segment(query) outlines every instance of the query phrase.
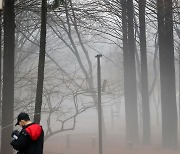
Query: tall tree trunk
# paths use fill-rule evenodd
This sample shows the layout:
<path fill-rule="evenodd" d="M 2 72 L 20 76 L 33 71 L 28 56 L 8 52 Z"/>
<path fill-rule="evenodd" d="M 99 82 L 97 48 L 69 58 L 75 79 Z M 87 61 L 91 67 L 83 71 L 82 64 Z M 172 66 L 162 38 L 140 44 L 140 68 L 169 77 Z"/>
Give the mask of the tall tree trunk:
<path fill-rule="evenodd" d="M 129 91 L 129 81 L 128 76 L 129 78 L 128 67 L 128 56 L 127 39 L 127 15 L 126 0 L 122 0 L 121 2 L 122 10 L 122 21 L 123 43 L 123 56 L 124 78 L 124 92 L 125 106 L 126 122 L 126 140 L 128 140 L 131 138 L 129 137 L 128 136 L 129 132 L 130 132 L 128 124 L 128 108 L 127 104 L 129 104 L 126 102 L 130 102 L 128 95 Z"/>
<path fill-rule="evenodd" d="M 41 17 L 41 25 L 40 42 L 40 50 L 39 57 L 38 72 L 38 76 L 37 85 L 36 96 L 35 109 L 34 120 L 36 123 L 40 123 L 41 117 L 41 111 L 42 101 L 43 87 L 44 75 L 45 59 L 46 43 L 46 24 L 47 8 L 47 2 L 46 0 L 42 0 Z"/>
<path fill-rule="evenodd" d="M 130 112 L 128 116 L 130 116 L 130 125 L 129 125 L 131 140 L 136 143 L 137 143 L 139 139 L 138 126 L 138 120 L 137 103 L 137 95 L 136 78 L 136 74 L 135 57 L 135 46 L 134 31 L 133 10 L 134 12 L 133 5 L 133 0 L 128 0 L 127 3 L 127 8 L 128 26 L 128 42 L 129 62 L 128 60 L 129 66 L 129 84 L 130 82 L 129 89 L 129 96 L 130 100 L 129 105 L 129 110 Z"/>
<path fill-rule="evenodd" d="M 14 5 L 14 1 L 12 0 L 5 0 L 4 13 L 4 52 L 3 71 L 3 82 L 2 101 L 2 128 L 1 147 L 1 154 L 12 154 L 13 150 L 10 144 L 11 139 L 10 135 L 12 132 L 13 128 L 13 124 L 14 96 L 14 54 L 15 42 L 14 44 L 15 36 L 15 22 Z"/>
<path fill-rule="evenodd" d="M 2 45 L 1 47 L 2 43 L 2 12 L 0 9 L 0 111 L 2 114 L 2 77 L 1 79 L 2 75 Z M 0 123 L 2 120 L 2 116 L 0 113 Z"/>
<path fill-rule="evenodd" d="M 142 104 L 143 122 L 143 144 L 149 144 L 150 142 L 150 116 L 149 99 L 148 84 L 148 80 L 147 63 L 147 58 L 146 41 L 146 34 L 145 17 L 145 10 L 146 0 L 139 0 L 139 14 L 140 32 L 140 44 L 141 62 L 141 88 L 142 100 Z"/>
<path fill-rule="evenodd" d="M 179 66 L 179 107 L 178 105 L 179 109 L 179 117 L 178 115 L 179 118 L 179 122 L 178 120 L 179 124 L 179 131 L 180 129 L 180 50 L 179 51 L 179 64 L 178 62 Z M 179 44 L 179 49 L 180 49 L 180 45 Z"/>
<path fill-rule="evenodd" d="M 172 6 L 172 0 L 157 0 L 158 16 L 158 20 L 159 42 L 159 48 L 160 66 L 160 70 L 161 92 L 161 97 L 162 119 L 162 146 L 166 148 L 177 148 L 177 113 L 175 85 L 175 77 L 174 56 L 174 51 L 173 30 L 173 20 L 172 15 L 173 11 Z"/>
<path fill-rule="evenodd" d="M 136 76 L 135 57 L 135 45 L 134 34 L 133 15 L 133 1 L 131 0 L 125 1 L 127 0 L 122 0 L 122 5 L 123 31 L 123 41 L 124 69 L 124 79 L 125 99 L 125 104 L 126 124 L 126 137 L 127 141 L 129 141 L 137 143 L 139 139 L 138 126 L 138 121 L 137 102 L 137 97 L 136 80 Z"/>

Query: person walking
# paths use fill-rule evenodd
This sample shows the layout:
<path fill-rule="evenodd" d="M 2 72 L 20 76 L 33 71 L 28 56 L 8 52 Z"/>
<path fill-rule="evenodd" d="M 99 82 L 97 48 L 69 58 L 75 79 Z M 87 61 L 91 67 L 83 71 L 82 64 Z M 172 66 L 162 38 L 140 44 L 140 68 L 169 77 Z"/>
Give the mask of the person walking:
<path fill-rule="evenodd" d="M 18 125 L 23 129 L 19 132 L 18 130 L 14 130 L 11 135 L 13 139 L 10 144 L 11 144 L 14 149 L 18 151 L 17 154 L 43 154 L 44 135 L 44 132 L 42 126 L 38 124 L 31 122 L 28 114 L 24 112 L 22 112 L 18 115 L 17 120 L 17 124 L 16 122 L 15 126 Z"/>

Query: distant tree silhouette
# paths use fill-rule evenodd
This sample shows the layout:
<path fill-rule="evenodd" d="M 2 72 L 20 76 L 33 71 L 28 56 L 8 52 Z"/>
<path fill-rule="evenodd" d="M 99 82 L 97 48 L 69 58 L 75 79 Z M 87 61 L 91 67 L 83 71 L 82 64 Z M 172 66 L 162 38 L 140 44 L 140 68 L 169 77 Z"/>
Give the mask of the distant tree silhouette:
<path fill-rule="evenodd" d="M 151 138 L 150 129 L 150 116 L 149 99 L 148 81 L 147 60 L 147 56 L 146 43 L 146 31 L 145 16 L 145 12 L 146 0 L 140 0 L 138 1 L 139 5 L 139 20 L 140 38 L 140 44 L 141 62 L 141 89 L 142 101 L 142 105 L 143 123 L 143 143 L 145 144 L 149 144 L 150 142 L 150 136 Z"/>
<path fill-rule="evenodd" d="M 162 118 L 162 146 L 166 148 L 177 148 L 177 113 L 176 100 L 175 79 L 174 55 L 174 50 L 173 29 L 173 19 L 172 14 L 173 16 L 172 0 L 157 0 L 158 22 L 159 47 L 160 69 L 161 94 L 161 98 Z"/>
<path fill-rule="evenodd" d="M 136 76 L 135 57 L 135 44 L 134 33 L 133 14 L 133 1 L 129 0 L 130 1 L 122 0 L 122 15 L 123 37 L 123 44 L 124 70 L 124 84 L 125 100 L 125 104 L 126 124 L 126 140 L 132 142 L 137 143 L 139 139 L 138 130 L 138 122 L 137 103 L 137 97 L 136 80 Z"/>

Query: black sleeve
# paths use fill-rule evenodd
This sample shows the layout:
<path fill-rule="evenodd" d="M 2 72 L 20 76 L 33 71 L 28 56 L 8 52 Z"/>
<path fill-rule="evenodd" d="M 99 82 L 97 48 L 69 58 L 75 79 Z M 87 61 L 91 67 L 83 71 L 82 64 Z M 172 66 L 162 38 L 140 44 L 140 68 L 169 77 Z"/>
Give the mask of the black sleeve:
<path fill-rule="evenodd" d="M 29 141 L 29 135 L 26 133 L 28 132 L 26 132 L 23 130 L 22 130 L 19 135 L 18 138 L 19 139 L 14 139 L 10 144 L 12 145 L 14 149 L 20 151 L 24 150 L 27 145 Z"/>

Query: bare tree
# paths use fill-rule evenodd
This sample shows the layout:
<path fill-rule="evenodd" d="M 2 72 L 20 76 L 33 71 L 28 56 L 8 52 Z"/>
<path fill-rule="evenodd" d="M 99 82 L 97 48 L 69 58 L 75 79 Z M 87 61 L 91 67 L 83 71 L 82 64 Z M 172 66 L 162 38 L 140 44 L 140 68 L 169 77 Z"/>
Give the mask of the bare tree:
<path fill-rule="evenodd" d="M 145 10 L 146 0 L 139 0 L 139 15 L 140 33 L 140 43 L 141 61 L 141 88 L 142 100 L 143 124 L 143 143 L 145 144 L 149 144 L 150 142 L 150 116 L 149 99 L 148 81 L 147 64 L 147 58 L 146 41 L 146 34 L 145 17 Z"/>
<path fill-rule="evenodd" d="M 162 118 L 162 146 L 166 148 L 177 148 L 177 112 L 176 101 L 175 82 L 175 78 L 174 57 L 174 50 L 173 29 L 173 21 L 172 14 L 173 16 L 172 0 L 159 0 L 157 1 L 158 21 L 158 26 L 159 42 L 159 46 L 160 68 L 160 72 L 161 92 L 161 96 Z"/>
<path fill-rule="evenodd" d="M 39 56 L 38 73 L 37 85 L 36 94 L 36 100 L 35 105 L 34 120 L 36 123 L 40 123 L 41 117 L 41 110 L 42 102 L 43 88 L 44 74 L 45 60 L 46 44 L 46 26 L 47 10 L 47 2 L 46 0 L 42 0 L 41 15 L 41 24 L 40 41 L 40 49 Z"/>
<path fill-rule="evenodd" d="M 11 139 L 10 135 L 13 129 L 13 122 L 14 96 L 14 61 L 15 37 L 15 24 L 14 5 L 14 1 L 9 0 L 5 0 L 4 13 L 4 50 L 3 69 L 3 82 L 2 101 L 2 128 L 1 147 L 1 154 L 12 154 L 13 152 L 12 148 L 11 148 L 9 142 L 10 144 Z"/>
<path fill-rule="evenodd" d="M 137 104 L 137 98 L 136 75 L 135 56 L 135 42 L 134 33 L 133 10 L 133 2 L 134 1 L 130 0 L 126 2 L 127 11 L 128 37 L 128 61 L 129 81 L 129 91 L 128 95 L 130 100 L 128 101 L 130 102 L 125 102 L 126 118 L 126 123 L 128 139 L 135 143 L 137 143 L 139 139 L 138 127 L 138 123 Z"/>

